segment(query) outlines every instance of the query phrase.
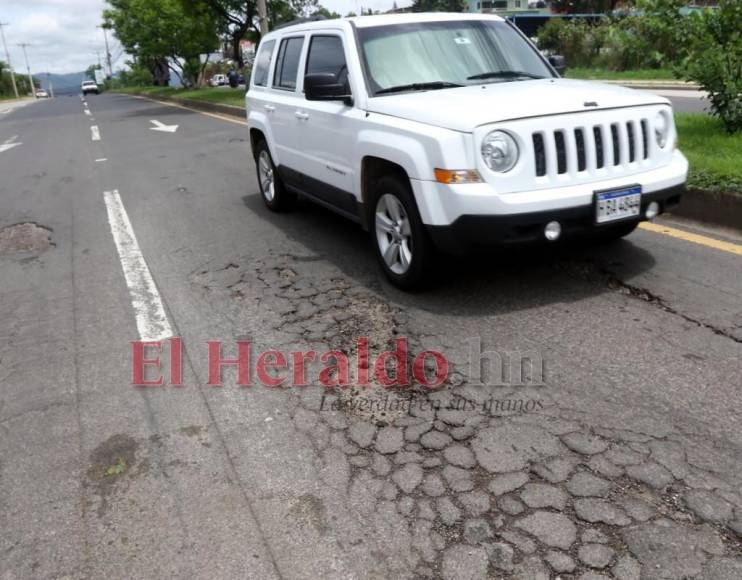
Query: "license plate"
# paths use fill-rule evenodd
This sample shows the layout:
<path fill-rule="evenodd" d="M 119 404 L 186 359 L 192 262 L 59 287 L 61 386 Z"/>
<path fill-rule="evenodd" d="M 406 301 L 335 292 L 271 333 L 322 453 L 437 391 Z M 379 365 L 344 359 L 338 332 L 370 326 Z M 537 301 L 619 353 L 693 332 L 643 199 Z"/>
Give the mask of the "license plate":
<path fill-rule="evenodd" d="M 627 218 L 639 216 L 641 205 L 641 186 L 632 186 L 630 187 L 599 192 L 595 192 L 595 217 L 596 223 L 600 224 L 610 222 Z"/>

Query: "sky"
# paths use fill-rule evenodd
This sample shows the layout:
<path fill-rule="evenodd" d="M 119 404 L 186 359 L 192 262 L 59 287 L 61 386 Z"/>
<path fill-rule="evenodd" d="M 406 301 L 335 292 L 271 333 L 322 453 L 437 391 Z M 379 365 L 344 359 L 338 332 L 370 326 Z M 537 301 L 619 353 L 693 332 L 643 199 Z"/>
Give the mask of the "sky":
<path fill-rule="evenodd" d="M 98 62 L 97 50 L 104 59 L 105 48 L 102 30 L 95 27 L 101 23 L 101 16 L 106 0 L 0 0 L 0 22 L 9 24 L 4 29 L 11 61 L 14 70 L 25 73 L 26 67 L 22 50 L 17 43 L 31 43 L 27 50 L 29 63 L 32 73 L 49 72 L 61 74 L 81 71 Z M 359 12 L 360 8 L 379 10 L 390 10 L 395 0 L 320 0 L 320 4 L 343 15 L 351 11 Z M 117 41 L 109 36 L 112 55 L 119 58 L 114 63 L 114 69 L 124 66 L 126 55 L 120 56 L 121 50 Z M 412 0 L 398 0 L 398 6 L 410 5 Z M 6 59 L 3 50 L 0 54 L 1 61 Z"/>

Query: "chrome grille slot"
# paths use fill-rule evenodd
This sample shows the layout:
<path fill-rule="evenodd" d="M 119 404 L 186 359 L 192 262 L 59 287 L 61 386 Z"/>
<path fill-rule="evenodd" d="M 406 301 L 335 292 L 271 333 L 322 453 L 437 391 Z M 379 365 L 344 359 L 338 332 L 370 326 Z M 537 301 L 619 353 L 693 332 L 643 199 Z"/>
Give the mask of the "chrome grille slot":
<path fill-rule="evenodd" d="M 596 168 L 600 169 L 604 167 L 604 151 L 602 135 L 602 130 L 600 126 L 594 126 L 593 129 L 593 133 L 595 146 L 596 156 Z"/>
<path fill-rule="evenodd" d="M 626 123 L 629 149 L 629 162 L 632 163 L 635 161 L 636 156 L 636 152 L 633 123 L 630 121 Z"/>
<path fill-rule="evenodd" d="M 583 130 L 578 128 L 574 130 L 575 139 L 577 154 L 577 169 L 581 172 L 587 170 L 587 158 L 585 144 L 585 140 Z"/>
<path fill-rule="evenodd" d="M 534 133 L 532 137 L 534 149 L 535 165 L 536 175 L 539 177 L 546 175 L 546 153 L 544 143 L 544 136 L 540 133 Z"/>
<path fill-rule="evenodd" d="M 554 131 L 554 138 L 557 156 L 557 174 L 563 174 L 567 172 L 567 157 L 564 131 Z"/>
<path fill-rule="evenodd" d="M 611 124 L 611 131 L 613 151 L 613 165 L 616 166 L 620 164 L 621 160 L 621 151 L 619 139 L 619 132 L 618 125 L 614 123 L 615 124 Z"/>

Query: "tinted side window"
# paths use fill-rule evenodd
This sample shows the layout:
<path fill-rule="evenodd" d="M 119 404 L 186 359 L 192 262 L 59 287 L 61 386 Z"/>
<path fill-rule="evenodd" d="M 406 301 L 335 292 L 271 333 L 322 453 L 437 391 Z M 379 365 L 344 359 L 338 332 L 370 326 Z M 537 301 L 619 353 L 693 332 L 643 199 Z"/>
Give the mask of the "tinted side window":
<path fill-rule="evenodd" d="M 269 68 L 275 42 L 273 39 L 262 44 L 255 62 L 254 76 L 254 84 L 258 86 L 267 86 L 269 72 Z"/>
<path fill-rule="evenodd" d="M 299 61 L 303 44 L 303 37 L 284 39 L 281 43 L 277 59 L 273 85 L 276 87 L 293 90 L 296 88 Z"/>
<path fill-rule="evenodd" d="M 346 69 L 346 62 L 341 38 L 337 36 L 313 36 L 311 40 L 307 62 L 306 74 L 319 73 L 332 73 L 337 76 Z"/>

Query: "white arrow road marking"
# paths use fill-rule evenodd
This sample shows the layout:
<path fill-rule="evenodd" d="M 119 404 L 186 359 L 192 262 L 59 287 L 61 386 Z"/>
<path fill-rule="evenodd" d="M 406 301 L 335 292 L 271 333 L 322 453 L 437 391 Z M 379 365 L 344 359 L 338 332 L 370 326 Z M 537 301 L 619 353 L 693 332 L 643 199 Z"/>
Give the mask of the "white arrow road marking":
<path fill-rule="evenodd" d="M 23 144 L 19 142 L 15 142 L 19 135 L 14 135 L 8 139 L 0 145 L 0 153 L 1 153 Z"/>
<path fill-rule="evenodd" d="M 142 341 L 157 341 L 174 336 L 155 283 L 140 249 L 129 219 L 118 192 L 118 190 L 104 192 L 104 199 L 108 214 L 109 223 L 129 291 L 139 333 Z"/>
<path fill-rule="evenodd" d="M 100 133 L 99 129 L 97 125 L 93 125 L 92 127 L 91 125 L 91 133 L 92 141 L 100 141 L 101 139 Z"/>
<path fill-rule="evenodd" d="M 178 130 L 179 125 L 166 125 L 156 120 L 150 120 L 151 123 L 155 125 L 155 127 L 150 127 L 150 130 L 174 133 Z"/>

